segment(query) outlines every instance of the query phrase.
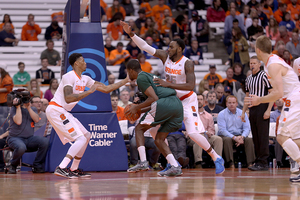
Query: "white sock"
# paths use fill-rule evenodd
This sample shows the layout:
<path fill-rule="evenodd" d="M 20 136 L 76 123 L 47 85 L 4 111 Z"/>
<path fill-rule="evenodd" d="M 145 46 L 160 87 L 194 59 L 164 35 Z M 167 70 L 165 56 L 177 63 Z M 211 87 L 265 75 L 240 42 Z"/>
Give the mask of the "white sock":
<path fill-rule="evenodd" d="M 213 161 L 214 161 L 218 160 L 216 159 L 220 157 L 215 151 L 212 147 L 212 150 L 210 152 L 206 152 L 212 157 Z"/>
<path fill-rule="evenodd" d="M 78 153 L 85 144 L 87 141 L 86 137 L 82 136 L 81 136 L 75 140 L 75 141 L 69 149 L 67 153 L 70 157 L 74 158 L 74 156 L 78 154 Z M 72 160 L 68 157 L 65 157 L 61 163 L 60 163 L 59 167 L 62 168 L 66 168 L 70 162 Z"/>
<path fill-rule="evenodd" d="M 169 164 L 170 162 L 171 166 L 179 167 L 178 166 L 178 164 L 174 156 L 172 155 L 174 154 L 168 154 L 166 157 L 166 158 Z"/>
<path fill-rule="evenodd" d="M 282 145 L 283 148 L 290 157 L 295 161 L 299 159 L 300 157 L 300 152 L 299 148 L 295 142 L 291 139 L 290 138 L 286 140 Z"/>
<path fill-rule="evenodd" d="M 141 162 L 146 161 L 146 157 L 145 146 L 141 146 L 137 148 L 139 153 L 140 159 Z"/>
<path fill-rule="evenodd" d="M 73 162 L 70 169 L 73 171 L 78 169 L 79 164 L 83 155 L 84 154 L 90 139 L 91 134 L 89 132 L 84 135 L 87 140 L 85 144 L 76 155 L 73 160 Z"/>

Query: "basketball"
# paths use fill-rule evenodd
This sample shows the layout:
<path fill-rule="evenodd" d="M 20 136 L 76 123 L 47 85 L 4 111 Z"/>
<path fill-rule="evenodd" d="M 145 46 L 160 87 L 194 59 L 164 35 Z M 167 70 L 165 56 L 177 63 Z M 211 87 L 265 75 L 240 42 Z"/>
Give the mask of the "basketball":
<path fill-rule="evenodd" d="M 138 118 L 139 120 L 139 118 L 141 114 L 141 110 L 137 110 L 139 111 L 133 115 L 126 115 L 126 112 L 131 108 L 132 104 L 130 104 L 126 106 L 124 110 L 125 117 L 130 121 L 136 121 Z"/>

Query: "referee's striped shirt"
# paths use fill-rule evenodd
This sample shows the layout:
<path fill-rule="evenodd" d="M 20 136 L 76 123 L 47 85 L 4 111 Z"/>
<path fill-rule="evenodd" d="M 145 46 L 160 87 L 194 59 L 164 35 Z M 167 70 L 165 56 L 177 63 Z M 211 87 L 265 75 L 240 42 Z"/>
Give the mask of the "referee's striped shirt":
<path fill-rule="evenodd" d="M 260 97 L 265 96 L 268 94 L 268 90 L 272 88 L 272 87 L 269 81 L 268 80 L 266 73 L 264 71 L 260 70 L 259 72 L 253 75 L 252 74 L 247 77 L 245 82 L 246 92 L 249 92 L 249 94 L 255 95 Z"/>

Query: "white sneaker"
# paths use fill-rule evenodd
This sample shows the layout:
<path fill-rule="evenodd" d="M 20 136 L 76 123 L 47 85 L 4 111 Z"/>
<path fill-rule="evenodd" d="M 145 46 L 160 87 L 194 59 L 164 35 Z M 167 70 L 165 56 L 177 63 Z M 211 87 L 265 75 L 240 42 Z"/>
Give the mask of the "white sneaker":
<path fill-rule="evenodd" d="M 299 171 L 299 167 L 298 163 L 290 158 L 289 160 L 290 164 L 290 171 L 293 173 L 295 173 Z"/>

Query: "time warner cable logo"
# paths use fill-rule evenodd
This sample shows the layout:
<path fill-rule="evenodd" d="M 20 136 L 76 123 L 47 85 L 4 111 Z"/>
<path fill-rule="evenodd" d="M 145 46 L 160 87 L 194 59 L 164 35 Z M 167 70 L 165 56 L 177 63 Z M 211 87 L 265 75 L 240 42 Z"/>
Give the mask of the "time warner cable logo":
<path fill-rule="evenodd" d="M 91 136 L 91 140 L 90 138 L 89 144 L 91 147 L 100 146 L 111 146 L 112 142 L 113 144 L 113 139 L 116 138 L 117 134 L 117 132 L 107 132 L 108 128 L 108 126 L 106 125 L 100 125 L 92 124 L 88 124 L 90 130 Z"/>

